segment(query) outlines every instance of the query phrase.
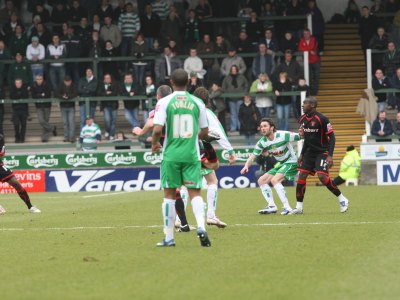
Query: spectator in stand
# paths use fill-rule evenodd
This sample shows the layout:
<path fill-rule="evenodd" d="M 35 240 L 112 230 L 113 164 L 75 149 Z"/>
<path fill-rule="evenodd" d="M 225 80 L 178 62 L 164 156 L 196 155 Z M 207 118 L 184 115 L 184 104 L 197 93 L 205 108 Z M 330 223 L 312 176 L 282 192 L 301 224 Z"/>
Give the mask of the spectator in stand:
<path fill-rule="evenodd" d="M 174 40 L 176 43 L 178 48 L 183 46 L 182 33 L 184 23 L 183 21 L 177 12 L 176 7 L 174 6 L 170 6 L 168 15 L 166 19 L 162 21 L 162 24 L 160 34 L 161 42 L 163 45 L 167 44 L 170 40 Z"/>
<path fill-rule="evenodd" d="M 102 46 L 99 35 L 99 32 L 94 30 L 91 34 L 91 39 L 89 43 L 89 52 L 88 56 L 90 57 L 97 58 L 101 56 L 102 56 Z M 101 64 L 99 66 L 101 69 Z"/>
<path fill-rule="evenodd" d="M 102 74 L 111 74 L 113 78 L 119 78 L 119 70 L 117 66 L 117 63 L 113 61 L 105 61 L 101 63 L 102 67 Z M 118 56 L 118 51 L 114 46 L 112 42 L 113 41 L 107 40 L 104 45 L 104 47 L 102 51 L 102 57 L 112 58 Z"/>
<path fill-rule="evenodd" d="M 244 75 L 246 71 L 247 68 L 245 63 L 242 57 L 238 56 L 235 47 L 231 46 L 228 50 L 228 56 L 223 59 L 222 61 L 220 70 L 223 77 L 227 76 L 230 72 L 232 66 L 235 65 L 238 67 L 239 73 L 240 74 Z"/>
<path fill-rule="evenodd" d="M 49 123 L 50 116 L 52 103 L 42 99 L 51 98 L 51 88 L 49 84 L 44 80 L 43 74 L 40 74 L 35 77 L 35 81 L 31 88 L 31 95 L 33 99 L 38 99 L 35 103 L 39 124 L 42 126 L 42 133 L 41 138 L 43 143 L 48 142 L 51 132 L 55 137 L 57 134 L 56 126 Z"/>
<path fill-rule="evenodd" d="M 116 7 L 114 8 L 113 13 L 113 20 L 119 20 L 119 18 L 121 15 L 121 14 L 125 13 L 126 10 L 125 9 L 126 1 L 124 0 L 118 0 L 118 3 Z"/>
<path fill-rule="evenodd" d="M 53 28 L 53 32 L 61 35 L 62 33 L 61 26 L 60 24 L 67 22 L 68 22 L 69 18 L 70 18 L 70 14 L 69 10 L 64 2 L 60 1 L 58 1 L 54 7 L 53 5 L 53 9 L 51 13 L 51 22 L 54 23 Z M 59 24 L 59 25 L 55 25 L 55 24 Z"/>
<path fill-rule="evenodd" d="M 100 31 L 103 25 L 101 22 L 101 21 L 98 15 L 94 14 L 92 18 L 92 27 L 94 31 L 98 31 L 100 34 Z"/>
<path fill-rule="evenodd" d="M 255 100 L 255 104 L 257 108 L 260 112 L 261 118 L 266 118 L 270 116 L 270 111 L 273 106 L 273 101 L 270 95 L 268 96 L 264 94 L 273 92 L 273 86 L 271 81 L 266 73 L 260 73 L 258 77 L 252 84 L 250 88 L 250 93 L 257 93 Z"/>
<path fill-rule="evenodd" d="M 66 49 L 65 45 L 61 44 L 59 34 L 54 34 L 52 38 L 52 43 L 47 46 L 46 53 L 46 58 L 57 60 L 66 57 Z M 58 89 L 62 81 L 65 76 L 65 64 L 62 62 L 54 62 L 49 64 L 49 76 L 52 87 L 54 91 Z"/>
<path fill-rule="evenodd" d="M 170 85 L 170 79 L 171 73 L 175 70 L 179 68 L 182 68 L 183 64 L 179 58 L 175 57 L 168 46 L 164 47 L 163 52 L 155 61 L 155 68 L 154 68 L 156 84 L 158 86 L 164 84 Z"/>
<path fill-rule="evenodd" d="M 29 87 L 32 83 L 33 82 L 33 78 L 30 64 L 26 61 L 25 61 L 22 53 L 17 53 L 15 57 L 15 61 L 12 65 L 11 63 L 8 73 L 8 82 L 10 86 L 14 85 L 16 79 L 18 79 L 22 80 L 25 86 L 29 89 Z"/>
<path fill-rule="evenodd" d="M 385 31 L 384 27 L 378 27 L 377 32 L 371 39 L 369 43 L 369 47 L 370 49 L 379 50 L 385 50 L 387 49 L 388 41 L 388 37 Z M 382 67 L 383 59 L 384 54 L 380 53 L 372 53 L 372 70 L 376 70 L 378 68 Z"/>
<path fill-rule="evenodd" d="M 78 23 L 81 19 L 83 17 L 88 17 L 88 12 L 84 7 L 80 5 L 80 1 L 78 0 L 73 0 L 72 2 L 72 6 L 70 6 L 69 11 L 69 16 L 68 21 L 72 22 L 73 23 Z"/>
<path fill-rule="evenodd" d="M 212 34 L 213 30 L 212 23 L 203 22 L 212 17 L 213 17 L 213 14 L 211 5 L 209 4 L 207 0 L 198 0 L 198 4 L 195 8 L 196 15 L 198 20 L 199 20 L 199 30 L 201 37 L 205 34 Z"/>
<path fill-rule="evenodd" d="M 235 48 L 237 49 L 237 53 L 241 56 L 241 53 L 248 53 L 255 52 L 252 50 L 254 50 L 256 46 L 252 44 L 248 37 L 248 34 L 244 31 L 239 32 L 239 37 L 235 44 Z M 251 72 L 252 59 L 251 57 L 250 57 L 243 58 L 244 61 L 247 69 L 246 74 L 250 76 L 246 76 L 249 78 L 251 77 Z"/>
<path fill-rule="evenodd" d="M 157 14 L 160 18 L 161 21 L 165 21 L 167 18 L 169 10 L 170 12 L 170 7 L 166 0 L 156 0 L 152 2 L 153 12 Z"/>
<path fill-rule="evenodd" d="M 392 88 L 400 89 L 400 68 L 399 66 L 396 70 L 395 74 L 392 76 L 391 81 L 390 83 Z M 397 110 L 400 111 L 400 93 L 395 93 L 395 103 L 393 107 L 393 108 L 397 106 Z"/>
<path fill-rule="evenodd" d="M 74 31 L 75 35 L 79 38 L 81 45 L 81 56 L 83 57 L 87 57 L 89 53 L 91 36 L 93 29 L 88 23 L 88 19 L 84 16 L 80 21 L 79 26 L 78 24 L 75 28 L 74 26 Z"/>
<path fill-rule="evenodd" d="M 278 41 L 273 36 L 273 34 L 272 29 L 268 28 L 267 28 L 264 33 L 264 38 L 262 38 L 259 42 L 259 44 L 265 44 L 265 45 L 267 48 L 268 54 L 270 54 L 271 55 L 276 53 L 279 49 Z"/>
<path fill-rule="evenodd" d="M 394 133 L 395 135 L 399 135 L 400 137 L 400 113 L 399 111 L 396 115 L 396 120 L 393 121 L 393 127 Z"/>
<path fill-rule="evenodd" d="M 215 38 L 215 54 L 223 54 L 225 55 L 228 51 L 228 50 L 231 46 L 231 44 L 220 34 L 218 34 Z M 220 59 L 217 59 L 219 65 L 221 65 L 222 61 L 222 58 L 218 58 Z"/>
<path fill-rule="evenodd" d="M 290 81 L 286 72 L 279 73 L 279 79 L 274 86 L 274 92 L 277 97 L 276 100 L 276 104 L 278 124 L 278 130 L 285 130 L 285 131 L 289 130 L 289 122 L 291 102 L 291 96 L 282 95 L 282 93 L 292 91 L 292 85 Z"/>
<path fill-rule="evenodd" d="M 50 21 L 51 20 L 49 11 L 46 8 L 43 2 L 37 2 L 35 8 L 35 9 L 32 13 L 32 18 L 35 18 L 35 16 L 39 16 L 42 23 L 49 23 Z"/>
<path fill-rule="evenodd" d="M 143 120 L 145 122 L 147 121 L 149 114 L 150 111 L 154 109 L 157 101 L 156 94 L 156 89 L 155 87 L 153 78 L 149 75 L 145 77 L 145 83 L 144 92 L 147 99 L 140 104 L 142 104 Z"/>
<path fill-rule="evenodd" d="M 38 16 L 33 17 L 32 22 L 32 23 L 26 31 L 25 33 L 28 38 L 32 36 L 32 32 L 35 31 L 36 31 L 37 25 L 37 24 L 42 23 L 41 18 L 40 20 L 40 16 L 36 15 Z"/>
<path fill-rule="evenodd" d="M 248 37 L 249 41 L 253 46 L 253 49 L 255 49 L 257 44 L 262 37 L 262 35 L 264 31 L 263 23 L 258 19 L 257 12 L 253 10 L 250 14 L 250 19 L 246 24 L 245 31 Z"/>
<path fill-rule="evenodd" d="M 203 79 L 206 72 L 203 68 L 203 61 L 199 58 L 197 54 L 197 50 L 195 48 L 191 48 L 190 51 L 190 56 L 185 59 L 184 64 L 184 69 L 188 74 L 195 73 L 199 79 Z"/>
<path fill-rule="evenodd" d="M 393 129 L 392 124 L 390 120 L 386 119 L 386 112 L 384 111 L 380 111 L 377 118 L 373 123 L 371 127 L 371 134 L 380 137 L 387 137 L 393 134 Z M 385 140 L 376 140 L 379 141 L 387 141 Z"/>
<path fill-rule="evenodd" d="M 95 15 L 96 13 L 102 21 L 106 17 L 108 17 L 113 18 L 114 14 L 113 8 L 112 7 L 108 0 L 101 0 L 101 2 L 100 4 L 95 11 Z M 115 20 L 118 21 L 118 20 L 119 19 Z"/>
<path fill-rule="evenodd" d="M 12 57 L 15 57 L 16 53 L 25 53 L 28 45 L 28 39 L 24 32 L 22 25 L 17 25 L 15 29 L 15 33 L 13 34 L 11 38 L 8 42 L 10 53 Z"/>
<path fill-rule="evenodd" d="M 261 16 L 264 17 L 271 17 L 276 16 L 276 12 L 274 6 L 272 6 L 271 2 L 266 2 L 262 7 L 262 11 Z M 264 27 L 266 28 L 275 26 L 274 25 L 274 21 L 266 20 L 264 23 Z"/>
<path fill-rule="evenodd" d="M 286 16 L 295 16 L 302 15 L 304 12 L 303 1 L 295 0 L 291 0 L 287 5 L 286 10 L 285 10 L 283 15 Z M 304 28 L 304 20 L 299 19 L 297 20 L 291 20 L 287 22 L 286 29 L 291 32 L 292 32 L 295 38 L 295 40 L 299 40 L 301 37 L 302 33 L 301 29 Z M 287 49 L 281 47 L 282 51 Z"/>
<path fill-rule="evenodd" d="M 8 0 L 5 1 L 5 6 L 1 9 L 0 10 L 0 20 L 8 20 L 14 13 L 18 18 L 19 16 L 19 12 L 18 8 L 14 6 L 14 1 Z"/>
<path fill-rule="evenodd" d="M 391 86 L 389 78 L 386 77 L 382 69 L 377 69 L 375 72 L 375 76 L 372 80 L 372 87 L 375 92 L 381 89 L 390 88 Z M 385 111 L 387 98 L 387 93 L 376 93 L 378 111 Z"/>
<path fill-rule="evenodd" d="M 213 112 L 215 113 L 225 132 L 227 131 L 226 126 L 226 120 L 225 116 L 226 110 L 226 106 L 225 99 L 221 97 L 222 92 L 220 84 L 218 82 L 213 82 L 209 91 L 209 96 L 210 102 L 212 105 Z"/>
<path fill-rule="evenodd" d="M 117 25 L 116 25 L 112 23 L 112 19 L 109 15 L 104 18 L 104 25 L 101 27 L 100 32 L 100 36 L 101 40 L 105 42 L 107 41 L 111 41 L 113 46 L 117 49 L 120 45 L 122 40 L 121 32 Z"/>
<path fill-rule="evenodd" d="M 247 93 L 248 89 L 249 89 L 248 82 L 244 75 L 239 73 L 239 69 L 235 64 L 231 68 L 229 75 L 225 77 L 222 83 L 222 91 L 225 93 Z M 238 118 L 239 109 L 241 104 L 242 104 L 242 100 L 238 97 L 228 98 L 231 118 L 230 131 L 232 132 L 240 130 L 240 124 Z"/>
<path fill-rule="evenodd" d="M 80 134 L 80 139 L 79 137 L 80 144 L 95 144 L 92 146 L 88 146 L 86 145 L 82 147 L 83 152 L 84 151 L 95 151 L 98 147 L 94 145 L 101 143 L 101 132 L 100 128 L 98 124 L 94 123 L 93 118 L 89 116 L 88 115 L 85 121 L 85 126 L 82 127 Z"/>
<path fill-rule="evenodd" d="M 347 8 L 346 9 L 344 13 L 344 17 L 345 17 L 347 23 L 353 23 L 358 24 L 361 16 L 360 14 L 360 10 L 355 0 L 348 0 Z"/>
<path fill-rule="evenodd" d="M 132 73 L 127 73 L 124 75 L 124 79 L 120 89 L 120 93 L 124 100 L 124 111 L 125 117 L 128 122 L 133 128 L 141 125 L 140 124 L 138 115 L 140 102 L 137 100 L 131 99 L 134 95 L 139 95 L 139 86 L 136 86 Z"/>
<path fill-rule="evenodd" d="M 195 90 L 199 87 L 201 87 L 203 86 L 202 82 L 198 77 L 196 72 L 192 72 L 190 73 L 189 74 L 189 79 L 186 90 L 191 94 L 194 94 Z"/>
<path fill-rule="evenodd" d="M 186 47 L 195 47 L 198 42 L 199 42 L 200 38 L 199 26 L 199 22 L 197 18 L 196 13 L 194 9 L 190 9 L 192 10 L 189 10 L 189 15 L 187 20 L 185 24 L 184 33 L 184 42 Z"/>
<path fill-rule="evenodd" d="M 279 43 L 281 51 L 285 52 L 286 50 L 290 50 L 292 53 L 293 54 L 297 51 L 298 47 L 298 46 L 297 42 L 293 36 L 292 32 L 287 30 L 284 34 L 284 35 L 280 41 L 280 43 Z"/>
<path fill-rule="evenodd" d="M 136 83 L 140 86 L 144 84 L 144 79 L 145 71 L 148 65 L 148 63 L 144 60 L 140 60 L 147 56 L 149 52 L 147 45 L 144 41 L 144 37 L 140 32 L 136 37 L 135 41 L 132 48 L 132 52 L 130 55 L 134 57 L 139 60 L 135 60 L 132 62 Z"/>
<path fill-rule="evenodd" d="M 2 89 L 4 81 L 4 78 L 8 77 L 6 76 L 8 69 L 8 65 L 5 64 L 1 62 L 3 60 L 9 60 L 11 57 L 10 53 L 4 42 L 5 41 L 0 40 L 0 85 L 2 92 L 4 92 L 4 90 Z"/>
<path fill-rule="evenodd" d="M 26 57 L 29 62 L 31 62 L 31 68 L 33 77 L 33 81 L 35 79 L 37 75 L 41 74 L 42 76 L 44 73 L 44 68 L 43 64 L 39 63 L 39 62 L 45 58 L 45 50 L 44 46 L 39 43 L 39 38 L 35 36 L 31 39 L 32 43 L 27 47 L 26 52 Z"/>
<path fill-rule="evenodd" d="M 24 84 L 22 79 L 16 78 L 13 83 L 10 83 L 11 87 L 10 92 L 10 99 L 15 100 L 12 104 L 12 121 L 14 126 L 15 134 L 15 143 L 25 143 L 26 126 L 28 115 L 28 103 L 22 103 L 18 100 L 25 99 L 29 99 L 28 85 Z"/>
<path fill-rule="evenodd" d="M 370 7 L 372 8 L 370 9 L 372 14 L 383 13 L 384 11 L 384 6 L 382 2 L 385 2 L 381 0 L 373 0 L 374 4 Z"/>
<path fill-rule="evenodd" d="M 7 16 L 7 19 L 0 19 L 1 20 L 7 20 L 7 22 L 5 22 L 2 28 L 4 33 L 4 34 L 5 41 L 8 45 L 11 38 L 14 35 L 17 25 L 23 26 L 20 20 L 18 18 L 17 14 L 13 13 L 9 18 Z"/>
<path fill-rule="evenodd" d="M 320 53 L 324 51 L 324 38 L 325 24 L 323 16 L 321 11 L 318 7 L 316 1 L 317 0 L 309 0 L 308 3 L 305 13 L 312 16 L 312 29 L 313 35 L 316 39 L 318 43 L 318 53 Z"/>
<path fill-rule="evenodd" d="M 259 52 L 258 53 L 254 58 L 252 64 L 252 72 L 253 78 L 257 78 L 260 73 L 265 73 L 271 78 L 275 67 L 274 56 L 273 52 L 268 53 L 268 49 L 264 43 L 260 43 L 258 47 L 259 48 Z"/>
<path fill-rule="evenodd" d="M 202 40 L 197 44 L 197 48 L 196 49 L 198 54 L 214 54 L 215 50 L 215 46 L 209 34 L 205 34 Z M 203 60 L 202 58 L 203 64 L 203 68 L 204 68 L 206 72 L 204 78 L 204 82 L 206 86 L 208 82 L 213 71 L 214 59 L 210 58 L 204 58 Z"/>
<path fill-rule="evenodd" d="M 299 42 L 299 51 L 303 52 L 308 51 L 309 53 L 309 57 L 310 79 L 310 91 L 311 95 L 315 96 L 318 94 L 319 86 L 320 75 L 321 59 L 318 53 L 318 41 L 311 34 L 310 29 L 305 29 L 303 32 L 303 36 Z"/>
<path fill-rule="evenodd" d="M 68 25 L 67 34 L 61 37 L 61 44 L 65 46 L 66 50 L 66 58 L 80 58 L 82 54 L 81 39 L 80 41 L 79 36 L 75 35 L 73 26 Z M 70 62 L 66 64 L 66 74 L 70 76 L 73 80 L 74 84 L 77 85 L 79 81 L 81 74 L 80 65 L 81 63 Z"/>
<path fill-rule="evenodd" d="M 52 35 L 51 34 L 47 28 L 43 23 L 38 23 L 35 28 L 33 28 L 30 38 L 34 37 L 35 36 L 39 38 L 39 43 L 45 47 L 46 49 L 49 44 L 50 44 L 52 39 Z"/>
<path fill-rule="evenodd" d="M 393 76 L 396 70 L 396 68 L 400 66 L 400 53 L 396 48 L 395 44 L 393 41 L 389 41 L 387 45 L 387 50 L 384 55 L 383 58 L 382 62 L 382 66 L 385 71 L 386 76 L 391 77 Z"/>
<path fill-rule="evenodd" d="M 361 12 L 362 15 L 359 22 L 359 28 L 358 32 L 361 38 L 361 45 L 365 56 L 365 51 L 368 49 L 369 43 L 373 35 L 376 31 L 376 21 L 375 16 L 371 14 L 369 9 L 367 6 L 363 6 Z"/>
<path fill-rule="evenodd" d="M 157 14 L 153 12 L 152 5 L 150 4 L 146 4 L 145 9 L 145 13 L 140 17 L 141 31 L 145 38 L 145 41 L 149 49 L 152 48 L 154 40 L 158 40 L 161 28 L 161 22 L 160 18 Z"/>
<path fill-rule="evenodd" d="M 63 81 L 58 89 L 57 97 L 61 99 L 60 104 L 60 108 L 63 121 L 64 142 L 68 142 L 75 143 L 75 99 L 73 99 L 77 97 L 77 91 L 73 83 L 71 78 L 67 75 L 63 79 Z"/>
<path fill-rule="evenodd" d="M 115 136 L 115 129 L 116 125 L 118 104 L 118 100 L 108 100 L 104 101 L 101 101 L 101 109 L 104 115 L 105 129 L 105 138 L 108 138 L 110 140 L 114 140 Z M 102 97 L 111 97 L 119 95 L 119 87 L 118 83 L 114 81 L 111 74 L 105 73 L 103 77 L 103 82 L 99 83 L 97 91 L 97 96 Z"/>
<path fill-rule="evenodd" d="M 85 71 L 85 76 L 80 79 L 78 85 L 78 96 L 83 98 L 96 96 L 97 89 L 98 85 L 98 79 L 94 76 L 92 67 L 87 67 Z M 96 109 L 97 101 L 90 101 L 89 106 L 89 111 L 87 111 L 86 105 L 86 101 L 79 101 L 80 111 L 80 129 L 82 129 L 85 124 L 85 120 L 87 116 L 94 118 Z"/>
<path fill-rule="evenodd" d="M 258 131 L 259 121 L 260 123 L 261 117 L 260 112 L 252 101 L 250 95 L 245 95 L 243 98 L 243 102 L 240 106 L 238 115 L 240 124 L 240 134 L 245 136 L 246 145 L 250 146 L 255 144 L 255 135 Z"/>
<path fill-rule="evenodd" d="M 132 3 L 127 3 L 125 7 L 127 11 L 121 14 L 118 20 L 118 26 L 121 32 L 122 37 L 121 48 L 121 56 L 128 56 L 135 52 L 132 51 L 133 45 L 133 41 L 136 36 L 140 30 L 140 20 L 138 14 L 134 12 Z M 127 64 L 125 64 L 125 71 L 127 67 Z"/>
<path fill-rule="evenodd" d="M 298 83 L 296 87 L 296 91 L 300 91 L 301 92 L 305 91 L 306 93 L 306 97 L 308 97 L 310 93 L 310 91 L 309 87 L 306 82 L 306 80 L 302 77 L 300 77 L 298 81 Z M 299 96 L 296 96 L 296 111 L 294 112 L 295 116 L 300 116 L 303 114 L 302 110 L 301 95 L 297 95 Z"/>

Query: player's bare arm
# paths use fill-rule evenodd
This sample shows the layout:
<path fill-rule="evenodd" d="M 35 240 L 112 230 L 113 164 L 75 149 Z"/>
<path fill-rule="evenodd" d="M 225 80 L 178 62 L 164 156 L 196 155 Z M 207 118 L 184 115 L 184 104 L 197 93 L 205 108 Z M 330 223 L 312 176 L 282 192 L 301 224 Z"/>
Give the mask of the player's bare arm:
<path fill-rule="evenodd" d="M 241 174 L 245 174 L 248 173 L 249 169 L 249 167 L 253 162 L 256 156 L 253 154 L 251 154 L 247 160 L 244 166 L 240 172 Z"/>
<path fill-rule="evenodd" d="M 229 164 L 232 165 L 235 163 L 236 159 L 236 158 L 235 154 L 230 154 L 229 157 Z"/>
<path fill-rule="evenodd" d="M 152 140 L 152 151 L 153 153 L 161 151 L 162 145 L 161 147 L 160 141 L 159 143 L 162 133 L 163 126 L 159 125 L 155 125 L 153 129 Z"/>
<path fill-rule="evenodd" d="M 146 123 L 143 128 L 138 127 L 134 127 L 132 131 L 132 133 L 136 135 L 141 136 L 147 133 L 151 130 L 152 130 L 154 124 L 153 123 L 153 118 L 148 118 L 146 122 Z"/>

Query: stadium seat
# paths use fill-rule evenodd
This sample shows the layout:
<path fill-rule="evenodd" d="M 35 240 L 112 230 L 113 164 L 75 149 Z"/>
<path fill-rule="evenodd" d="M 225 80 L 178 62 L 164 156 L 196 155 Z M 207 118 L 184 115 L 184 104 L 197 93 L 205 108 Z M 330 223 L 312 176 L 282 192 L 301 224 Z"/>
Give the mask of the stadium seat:
<path fill-rule="evenodd" d="M 345 184 L 347 186 L 349 186 L 351 184 L 355 186 L 358 186 L 358 179 L 356 178 L 349 178 L 351 179 L 346 179 Z"/>

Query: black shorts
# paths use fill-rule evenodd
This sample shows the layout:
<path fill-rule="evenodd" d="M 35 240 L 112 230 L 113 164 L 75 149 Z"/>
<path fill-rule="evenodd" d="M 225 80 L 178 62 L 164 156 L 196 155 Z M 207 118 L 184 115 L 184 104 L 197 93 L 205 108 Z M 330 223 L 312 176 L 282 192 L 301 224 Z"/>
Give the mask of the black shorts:
<path fill-rule="evenodd" d="M 8 180 L 13 176 L 14 176 L 13 172 L 10 169 L 3 165 L 1 165 L 0 168 L 0 181 L 3 182 Z"/>
<path fill-rule="evenodd" d="M 303 156 L 301 164 L 298 169 L 299 171 L 308 173 L 312 175 L 316 173 L 329 174 L 329 170 L 328 170 L 326 161 L 328 154 L 327 152 L 323 153 L 307 152 L 303 154 Z"/>

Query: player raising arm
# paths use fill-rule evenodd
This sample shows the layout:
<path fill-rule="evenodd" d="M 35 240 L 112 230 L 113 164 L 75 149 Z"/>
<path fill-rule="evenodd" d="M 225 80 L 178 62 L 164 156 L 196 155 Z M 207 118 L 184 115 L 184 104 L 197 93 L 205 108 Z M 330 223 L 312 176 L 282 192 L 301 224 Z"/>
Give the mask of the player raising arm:
<path fill-rule="evenodd" d="M 274 157 L 280 163 L 259 178 L 258 183 L 264 197 L 268 204 L 265 208 L 258 211 L 261 214 L 271 214 L 277 212 L 277 207 L 274 201 L 272 191 L 269 185 L 271 183 L 278 195 L 283 205 L 283 208 L 281 214 L 286 215 L 292 211 L 282 183 L 285 179 L 289 181 L 293 180 L 297 173 L 297 158 L 294 150 L 290 142 L 301 140 L 299 134 L 286 131 L 277 131 L 274 123 L 271 119 L 263 118 L 260 123 L 260 129 L 263 136 L 257 143 L 252 153 L 246 162 L 240 173 L 244 174 L 248 172 L 250 166 L 256 157 L 266 151 L 269 155 Z"/>
<path fill-rule="evenodd" d="M 329 175 L 329 170 L 333 164 L 333 155 L 335 144 L 335 137 L 333 128 L 327 117 L 316 110 L 317 106 L 317 99 L 314 97 L 308 97 L 304 100 L 303 107 L 304 115 L 301 116 L 299 120 L 300 127 L 299 132 L 304 134 L 304 145 L 298 160 L 299 168 L 299 176 L 296 188 L 296 194 L 297 202 L 296 207 L 290 214 L 303 214 L 303 201 L 306 188 L 306 180 L 309 174 L 313 175 L 317 173 L 319 179 L 338 199 L 340 207 L 340 212 L 345 213 L 348 209 L 348 200 L 332 181 Z"/>

